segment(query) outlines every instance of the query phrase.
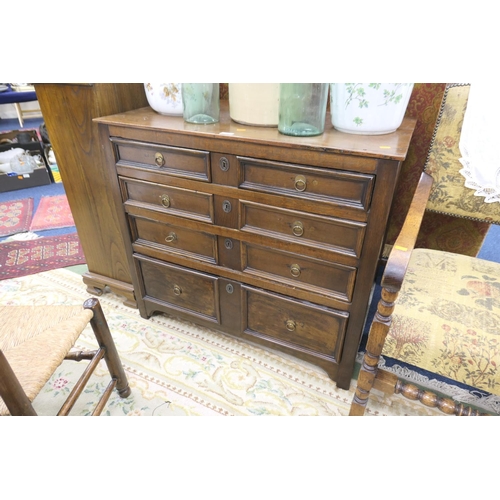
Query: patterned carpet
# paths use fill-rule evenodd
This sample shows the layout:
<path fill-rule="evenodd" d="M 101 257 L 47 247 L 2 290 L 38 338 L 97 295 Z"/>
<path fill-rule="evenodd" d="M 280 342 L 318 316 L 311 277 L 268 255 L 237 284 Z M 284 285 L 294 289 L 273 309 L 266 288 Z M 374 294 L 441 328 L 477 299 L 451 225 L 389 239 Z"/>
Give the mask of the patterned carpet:
<path fill-rule="evenodd" d="M 62 194 L 63 195 L 51 196 L 42 196 L 39 204 L 32 221 L 30 229 L 32 231 L 37 231 L 70 227 L 75 225 L 66 195 Z"/>
<path fill-rule="evenodd" d="M 155 316 L 149 320 L 141 318 L 137 310 L 126 307 L 119 298 L 110 293 L 99 297 L 132 386 L 132 396 L 124 401 L 114 394 L 108 403 L 107 414 L 114 416 L 126 415 L 151 416 L 257 416 L 261 415 L 306 416 L 347 416 L 353 395 L 353 386 L 349 391 L 338 389 L 321 369 L 291 357 L 236 340 L 228 336 L 162 315 Z M 88 296 L 80 275 L 67 270 L 60 269 L 0 282 L 0 304 L 81 304 Z M 42 415 L 55 414 L 69 391 L 70 382 L 75 380 L 84 368 L 85 364 L 65 361 L 34 402 L 35 409 Z M 388 397 L 374 390 L 367 412 L 368 416 L 425 415 L 441 415 L 438 411 L 418 405 L 399 396 Z M 72 414 L 85 415 L 89 413 L 97 393 L 107 382 L 102 369 L 93 376 L 81 402 L 74 409 Z M 94 346 L 91 332 L 86 331 L 78 341 L 78 347 L 89 348 Z"/>
<path fill-rule="evenodd" d="M 2 202 L 0 204 L 0 237 L 8 236 L 16 233 L 28 231 L 32 220 L 34 203 L 32 198 L 25 198 Z"/>
<path fill-rule="evenodd" d="M 33 274 L 54 269 L 83 264 L 86 262 L 77 233 L 72 233 L 60 236 L 41 237 L 33 240 L 23 241 L 13 241 L 0 243 L 0 280 Z"/>

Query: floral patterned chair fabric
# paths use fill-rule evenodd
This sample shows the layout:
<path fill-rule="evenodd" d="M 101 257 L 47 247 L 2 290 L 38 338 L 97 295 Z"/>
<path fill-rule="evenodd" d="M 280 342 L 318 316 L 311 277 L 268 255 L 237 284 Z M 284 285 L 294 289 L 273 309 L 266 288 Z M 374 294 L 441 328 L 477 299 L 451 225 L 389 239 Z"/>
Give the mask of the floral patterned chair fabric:
<path fill-rule="evenodd" d="M 500 224 L 500 211 L 498 203 L 485 203 L 483 197 L 475 196 L 473 189 L 464 188 L 465 177 L 459 172 L 463 167 L 460 161 L 459 141 L 468 99 L 470 85 L 460 85 L 456 84 L 447 86 L 439 115 L 437 119 L 435 133 L 433 138 L 424 170 L 433 177 L 434 182 L 430 197 L 426 208 L 435 212 L 491 223 Z"/>
<path fill-rule="evenodd" d="M 388 255 L 401 229 L 413 195 L 423 168 L 428 158 L 435 130 L 435 125 L 443 106 L 443 97 L 454 85 L 448 85 L 441 83 L 415 83 L 413 92 L 408 107 L 406 115 L 417 119 L 417 123 L 406 159 L 403 163 L 395 197 L 389 220 L 384 255 Z M 491 224 L 479 220 L 451 215 L 439 208 L 428 207 L 425 213 L 417 240 L 416 248 L 428 248 L 473 256 L 478 254 L 489 228 Z M 468 86 L 458 86 L 468 95 Z M 455 122 L 461 126 L 461 122 Z"/>
<path fill-rule="evenodd" d="M 462 255 L 426 249 L 415 249 L 412 254 L 382 354 L 468 385 L 500 396 L 500 352 L 500 264 Z"/>
<path fill-rule="evenodd" d="M 419 388 L 378 367 L 381 355 L 398 360 L 500 397 L 500 371 L 496 368 L 500 362 L 500 264 L 479 259 L 466 255 L 425 248 L 415 248 L 426 209 L 437 211 L 461 218 L 500 223 L 499 203 L 486 204 L 483 197 L 474 197 L 474 190 L 464 187 L 465 178 L 458 172 L 461 168 L 458 144 L 466 106 L 469 87 L 465 85 L 447 85 L 424 171 L 421 176 L 414 194 L 407 217 L 390 253 L 382 280 L 382 294 L 369 334 L 355 396 L 351 408 L 351 415 L 363 415 L 370 391 L 374 387 L 390 393 L 399 393 L 412 399 L 417 399 L 428 406 L 439 407 L 444 413 L 458 415 L 481 414 L 480 410 L 468 408 L 450 399 Z"/>

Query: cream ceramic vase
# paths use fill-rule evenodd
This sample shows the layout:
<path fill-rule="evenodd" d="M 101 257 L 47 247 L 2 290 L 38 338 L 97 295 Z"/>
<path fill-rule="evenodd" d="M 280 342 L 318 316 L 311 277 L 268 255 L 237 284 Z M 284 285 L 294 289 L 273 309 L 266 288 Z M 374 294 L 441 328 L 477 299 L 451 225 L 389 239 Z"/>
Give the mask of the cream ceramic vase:
<path fill-rule="evenodd" d="M 144 86 L 146 95 L 148 102 L 152 109 L 161 114 L 168 115 L 183 116 L 182 85 L 181 83 L 145 83 Z"/>
<path fill-rule="evenodd" d="M 331 83 L 330 88 L 330 107 L 332 124 L 336 130 L 352 134 L 371 135 L 378 135 L 392 133 L 400 126 L 405 114 L 413 88 L 413 83 Z"/>
<path fill-rule="evenodd" d="M 279 107 L 280 83 L 229 83 L 229 99 L 230 115 L 231 119 L 239 123 L 247 125 L 270 127 L 277 127 L 279 119 Z"/>

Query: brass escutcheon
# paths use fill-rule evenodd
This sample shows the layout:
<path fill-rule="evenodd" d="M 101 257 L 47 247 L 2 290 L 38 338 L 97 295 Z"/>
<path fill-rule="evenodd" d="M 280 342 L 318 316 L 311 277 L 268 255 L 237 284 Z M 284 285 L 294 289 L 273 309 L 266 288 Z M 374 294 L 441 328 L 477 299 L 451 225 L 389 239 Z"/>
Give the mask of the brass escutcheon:
<path fill-rule="evenodd" d="M 303 224 L 299 221 L 295 221 L 292 226 L 292 231 L 294 235 L 299 237 L 303 235 L 304 231 Z"/>
<path fill-rule="evenodd" d="M 229 170 L 229 162 L 227 158 L 225 157 L 221 157 L 219 161 L 219 165 L 221 170 L 225 172 Z"/>
<path fill-rule="evenodd" d="M 182 291 L 181 287 L 177 285 L 174 285 L 173 290 L 175 295 L 179 296 L 180 294 L 181 296 Z"/>
<path fill-rule="evenodd" d="M 294 277 L 299 277 L 301 273 L 301 269 L 299 265 L 297 264 L 293 264 L 290 269 L 291 275 Z"/>
<path fill-rule="evenodd" d="M 296 325 L 295 321 L 291 320 L 287 320 L 286 323 L 286 327 L 288 331 L 294 331 L 296 329 Z"/>
<path fill-rule="evenodd" d="M 162 206 L 166 207 L 164 208 L 169 208 L 170 206 L 170 199 L 168 195 L 164 194 L 162 195 L 160 195 L 160 199 Z"/>
<path fill-rule="evenodd" d="M 165 239 L 166 242 L 169 243 L 173 242 L 177 240 L 177 236 L 175 232 L 170 232 L 168 236 Z"/>
<path fill-rule="evenodd" d="M 301 192 L 305 191 L 307 184 L 305 176 L 301 175 L 297 175 L 299 176 L 296 176 L 294 182 L 294 186 L 297 191 Z"/>
<path fill-rule="evenodd" d="M 164 166 L 165 162 L 165 161 L 164 157 L 162 153 L 157 152 L 155 155 L 155 162 L 159 167 Z"/>

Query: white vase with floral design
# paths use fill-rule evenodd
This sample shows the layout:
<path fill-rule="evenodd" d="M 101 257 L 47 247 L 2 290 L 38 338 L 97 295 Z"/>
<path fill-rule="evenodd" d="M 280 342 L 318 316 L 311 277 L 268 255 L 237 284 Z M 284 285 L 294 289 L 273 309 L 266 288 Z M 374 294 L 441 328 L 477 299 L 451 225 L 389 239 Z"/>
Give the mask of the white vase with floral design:
<path fill-rule="evenodd" d="M 181 91 L 182 87 L 182 83 L 145 83 L 144 86 L 146 95 L 148 102 L 152 109 L 161 114 L 168 115 L 183 116 L 183 104 Z"/>
<path fill-rule="evenodd" d="M 332 124 L 336 130 L 352 134 L 369 135 L 378 135 L 392 133 L 401 125 L 408 105 L 413 88 L 414 83 L 330 83 L 330 107 Z"/>

